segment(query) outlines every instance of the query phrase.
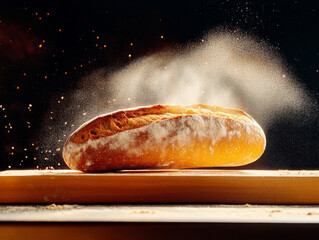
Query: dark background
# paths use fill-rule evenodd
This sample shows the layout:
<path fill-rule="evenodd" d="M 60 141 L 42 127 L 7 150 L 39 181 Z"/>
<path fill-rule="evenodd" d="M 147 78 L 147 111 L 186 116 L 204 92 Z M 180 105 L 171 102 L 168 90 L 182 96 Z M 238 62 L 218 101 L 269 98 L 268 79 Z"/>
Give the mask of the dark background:
<path fill-rule="evenodd" d="M 234 29 L 238 28 L 244 31 L 255 35 L 264 40 L 274 47 L 287 63 L 290 69 L 304 86 L 315 101 L 319 100 L 319 28 L 319 1 L 207 1 L 89 1 L 82 3 L 78 1 L 7 1 L 0 2 L 0 169 L 44 168 L 46 167 L 65 168 L 61 154 L 61 149 L 49 149 L 39 137 L 39 130 L 51 125 L 45 122 L 48 113 L 59 119 L 58 109 L 50 109 L 52 101 L 60 101 L 62 105 L 68 90 L 73 88 L 82 77 L 101 67 L 115 68 L 124 66 L 136 58 L 176 44 L 183 44 L 197 39 L 212 29 L 222 26 Z M 274 122 L 267 133 L 267 149 L 261 160 L 244 168 L 297 169 L 319 168 L 319 128 L 317 112 L 315 109 L 306 123 L 300 122 L 296 123 L 281 121 Z M 61 136 L 61 147 L 66 137 Z"/>

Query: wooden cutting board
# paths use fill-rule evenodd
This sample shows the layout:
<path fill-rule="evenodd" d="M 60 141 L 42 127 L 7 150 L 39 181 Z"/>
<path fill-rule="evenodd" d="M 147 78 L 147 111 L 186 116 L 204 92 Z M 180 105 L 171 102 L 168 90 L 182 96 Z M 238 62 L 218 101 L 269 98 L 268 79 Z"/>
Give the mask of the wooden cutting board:
<path fill-rule="evenodd" d="M 319 171 L 302 171 L 238 170 L 145 170 L 123 171 L 108 173 L 89 174 L 70 170 L 9 170 L 0 172 L 0 203 L 180 203 L 227 203 L 284 204 L 319 204 Z"/>

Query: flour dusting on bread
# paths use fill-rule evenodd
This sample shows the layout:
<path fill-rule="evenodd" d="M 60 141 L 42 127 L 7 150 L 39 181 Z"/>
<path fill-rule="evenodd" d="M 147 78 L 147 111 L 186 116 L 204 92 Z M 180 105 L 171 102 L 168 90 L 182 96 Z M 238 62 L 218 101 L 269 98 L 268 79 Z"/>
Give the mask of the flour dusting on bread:
<path fill-rule="evenodd" d="M 201 158 L 204 151 L 209 155 L 214 156 L 215 152 L 215 147 L 220 148 L 219 142 L 224 141 L 223 145 L 229 146 L 224 150 L 227 157 L 231 152 L 246 151 L 241 149 L 246 146 L 260 142 L 261 147 L 264 149 L 265 145 L 265 136 L 260 126 L 248 115 L 238 110 L 224 108 L 223 112 L 221 108 L 204 105 L 193 105 L 192 107 L 172 106 L 165 106 L 157 105 L 143 108 L 123 110 L 96 118 L 80 127 L 69 139 L 65 145 L 64 152 L 64 158 L 68 161 L 71 168 L 78 162 L 84 161 L 84 171 L 93 168 L 97 161 L 102 161 L 105 168 L 116 159 L 115 164 L 123 164 L 126 160 L 129 168 L 135 168 L 144 165 L 139 165 L 138 159 L 142 159 L 143 164 L 149 164 L 145 159 L 153 157 L 148 162 L 154 161 L 154 167 L 159 168 L 159 167 L 166 168 L 177 166 L 192 158 Z M 92 131 L 95 133 L 85 141 L 78 137 Z M 244 160 L 251 158 L 252 152 L 247 152 L 248 157 L 244 157 Z M 110 129 L 102 129 L 101 126 L 109 126 Z M 191 159 L 197 164 L 198 159 Z M 119 158 L 118 154 L 123 155 L 123 158 Z M 228 163 L 229 166 L 237 163 Z M 239 141 L 241 142 L 239 147 L 237 146 Z M 127 119 L 132 116 L 134 119 Z M 115 121 L 116 125 L 112 125 Z"/>

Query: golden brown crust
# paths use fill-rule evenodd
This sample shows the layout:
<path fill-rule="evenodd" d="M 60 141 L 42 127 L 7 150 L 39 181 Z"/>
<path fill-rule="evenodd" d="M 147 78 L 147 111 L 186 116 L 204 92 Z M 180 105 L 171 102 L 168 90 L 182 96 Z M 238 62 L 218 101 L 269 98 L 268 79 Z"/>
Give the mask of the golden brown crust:
<path fill-rule="evenodd" d="M 181 106 L 159 105 L 119 111 L 100 116 L 83 125 L 69 137 L 64 148 L 63 155 L 66 163 L 73 169 L 78 169 L 84 171 L 101 171 L 117 169 L 152 168 L 180 168 L 226 166 L 235 166 L 247 164 L 259 158 L 265 149 L 265 136 L 259 125 L 247 114 L 239 110 L 199 104 L 185 107 Z"/>
<path fill-rule="evenodd" d="M 244 121 L 249 121 L 253 119 L 250 116 L 240 110 L 200 104 L 196 104 L 188 107 L 163 105 L 157 105 L 149 107 L 144 107 L 136 109 L 123 110 L 100 116 L 84 126 L 76 133 L 72 136 L 71 140 L 76 143 L 84 143 L 91 139 L 96 139 L 102 137 L 110 136 L 120 132 L 145 126 L 152 123 L 167 119 L 172 119 L 181 116 L 185 116 L 193 114 L 206 115 L 214 117 L 227 118 L 231 118 Z"/>

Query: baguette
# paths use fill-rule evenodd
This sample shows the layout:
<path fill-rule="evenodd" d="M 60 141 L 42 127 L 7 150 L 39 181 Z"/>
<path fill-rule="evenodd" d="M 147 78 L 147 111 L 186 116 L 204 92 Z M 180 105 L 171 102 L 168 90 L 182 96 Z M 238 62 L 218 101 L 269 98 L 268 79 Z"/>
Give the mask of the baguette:
<path fill-rule="evenodd" d="M 189 106 L 157 105 L 132 109 L 122 110 L 99 116 L 84 124 L 68 137 L 63 149 L 63 157 L 67 165 L 72 169 L 88 172 L 97 172 L 124 169 L 166 168 L 190 168 L 228 166 L 239 166 L 251 163 L 256 160 L 263 154 L 266 143 L 265 135 L 262 129 L 252 117 L 240 110 L 207 105 L 198 104 Z"/>

